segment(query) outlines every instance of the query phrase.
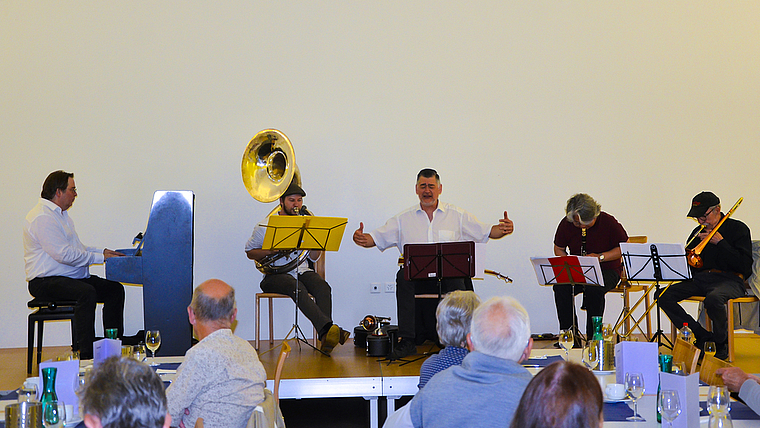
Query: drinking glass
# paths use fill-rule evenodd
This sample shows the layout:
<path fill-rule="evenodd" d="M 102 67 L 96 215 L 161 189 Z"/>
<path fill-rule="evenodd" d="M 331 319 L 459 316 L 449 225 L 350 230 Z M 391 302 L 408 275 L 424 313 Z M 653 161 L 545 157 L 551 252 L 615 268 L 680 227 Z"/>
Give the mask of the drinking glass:
<path fill-rule="evenodd" d="M 582 354 L 582 361 L 585 366 L 590 370 L 595 370 L 599 363 L 599 356 L 597 351 L 597 347 L 590 344 L 587 347 L 583 349 Z"/>
<path fill-rule="evenodd" d="M 662 390 L 660 393 L 660 400 L 658 404 L 662 419 L 668 422 L 671 428 L 673 425 L 673 420 L 676 419 L 681 412 L 681 407 L 679 397 L 677 391 L 673 390 Z"/>
<path fill-rule="evenodd" d="M 613 340 L 614 332 L 613 327 L 612 325 L 608 323 L 609 324 L 604 324 L 602 327 L 602 331 L 603 339 L 606 341 L 611 341 Z"/>
<path fill-rule="evenodd" d="M 716 346 L 715 342 L 709 341 L 708 341 L 704 343 L 704 351 L 705 355 L 709 355 L 712 357 L 714 357 L 716 353 Z"/>
<path fill-rule="evenodd" d="M 56 400 L 43 402 L 43 423 L 46 428 L 59 428 L 64 426 L 65 416 L 65 407 L 63 403 Z"/>
<path fill-rule="evenodd" d="M 709 416 L 708 424 L 708 428 L 733 428 L 732 422 L 729 414 L 725 413 L 726 414 L 715 414 Z"/>
<path fill-rule="evenodd" d="M 634 415 L 625 419 L 632 421 L 644 421 L 645 419 L 638 415 L 637 404 L 638 399 L 642 397 L 644 393 L 644 379 L 641 373 L 630 372 L 632 373 L 626 373 L 625 380 L 626 389 L 634 402 Z"/>
<path fill-rule="evenodd" d="M 146 333 L 145 340 L 147 348 L 151 351 L 152 356 L 150 366 L 155 366 L 159 365 L 155 362 L 155 351 L 159 348 L 161 343 L 161 338 L 159 330 L 147 330 Z"/>
<path fill-rule="evenodd" d="M 137 344 L 139 345 L 134 345 L 133 350 L 132 357 L 136 359 L 137 361 L 141 362 L 145 361 L 147 355 L 147 351 L 145 345 L 146 344 Z"/>
<path fill-rule="evenodd" d="M 565 351 L 566 356 L 566 360 L 569 360 L 568 350 L 573 347 L 574 342 L 574 338 L 572 329 L 568 329 L 560 332 L 559 337 L 559 344 Z"/>
<path fill-rule="evenodd" d="M 32 383 L 25 382 L 20 388 L 18 394 L 18 402 L 37 402 L 37 385 Z"/>
<path fill-rule="evenodd" d="M 708 392 L 707 400 L 708 412 L 711 414 L 727 414 L 730 409 L 730 392 L 726 386 L 710 385 Z"/>

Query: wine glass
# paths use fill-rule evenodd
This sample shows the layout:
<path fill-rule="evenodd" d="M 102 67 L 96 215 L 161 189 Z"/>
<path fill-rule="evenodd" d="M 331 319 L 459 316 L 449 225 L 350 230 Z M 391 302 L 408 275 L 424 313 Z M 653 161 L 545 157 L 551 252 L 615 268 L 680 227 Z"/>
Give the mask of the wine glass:
<path fill-rule="evenodd" d="M 726 386 L 710 385 L 708 392 L 707 400 L 708 412 L 711 414 L 719 414 L 728 413 L 730 409 L 730 392 Z"/>
<path fill-rule="evenodd" d="M 583 349 L 582 354 L 582 362 L 588 369 L 592 371 L 596 369 L 599 363 L 599 357 L 596 346 L 590 345 Z"/>
<path fill-rule="evenodd" d="M 150 364 L 151 366 L 155 366 L 159 365 L 155 362 L 155 351 L 159 348 L 161 343 L 161 338 L 159 330 L 147 330 L 146 333 L 145 340 L 147 348 L 151 351 L 152 356 L 152 360 Z"/>
<path fill-rule="evenodd" d="M 672 428 L 674 419 L 676 419 L 681 412 L 681 407 L 679 397 L 677 391 L 673 390 L 662 390 L 660 393 L 660 400 L 658 404 L 662 419 L 668 422 L 670 427 Z"/>
<path fill-rule="evenodd" d="M 645 421 L 645 419 L 640 416 L 637 411 L 637 400 L 643 396 L 644 392 L 644 379 L 641 373 L 631 372 L 633 373 L 626 373 L 625 380 L 626 389 L 633 400 L 634 406 L 634 415 L 625 419 L 631 421 Z"/>
<path fill-rule="evenodd" d="M 574 338 L 572 329 L 568 329 L 560 332 L 559 337 L 559 344 L 565 351 L 566 356 L 566 360 L 569 360 L 568 350 L 573 347 L 574 342 Z"/>
<path fill-rule="evenodd" d="M 705 355 L 710 355 L 708 356 L 714 357 L 716 353 L 716 346 L 715 342 L 711 341 L 708 341 L 704 343 L 704 351 Z"/>

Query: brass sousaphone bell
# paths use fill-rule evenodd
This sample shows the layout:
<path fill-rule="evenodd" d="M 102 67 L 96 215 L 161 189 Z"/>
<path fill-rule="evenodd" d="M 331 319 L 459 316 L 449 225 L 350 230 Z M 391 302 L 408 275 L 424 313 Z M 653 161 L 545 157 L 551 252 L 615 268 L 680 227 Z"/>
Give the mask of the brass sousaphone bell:
<path fill-rule="evenodd" d="M 244 185 L 253 198 L 264 203 L 272 202 L 280 198 L 292 182 L 301 186 L 300 173 L 295 162 L 295 153 L 291 142 L 281 131 L 273 129 L 267 129 L 261 131 L 254 136 L 247 146 L 242 159 L 241 171 Z"/>
<path fill-rule="evenodd" d="M 243 182 L 250 195 L 258 201 L 266 203 L 278 200 L 287 190 L 291 183 L 301 186 L 300 172 L 295 162 L 295 152 L 289 139 L 281 131 L 274 129 L 266 129 L 257 133 L 248 144 L 243 155 L 241 169 Z M 273 266 L 273 262 L 289 255 L 298 250 L 275 253 L 256 262 L 257 267 L 263 274 L 275 274 L 288 272 L 302 263 L 308 254 L 308 250 L 302 250 L 298 257 L 287 264 L 282 266 Z M 275 215 L 280 209 L 279 204 L 267 216 Z M 312 215 L 303 207 L 301 214 Z"/>

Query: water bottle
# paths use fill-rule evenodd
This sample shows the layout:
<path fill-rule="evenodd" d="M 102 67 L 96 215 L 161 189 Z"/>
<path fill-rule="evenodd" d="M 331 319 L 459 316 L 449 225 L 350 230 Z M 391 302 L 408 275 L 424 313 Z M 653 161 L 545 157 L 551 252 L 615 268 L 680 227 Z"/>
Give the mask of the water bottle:
<path fill-rule="evenodd" d="M 690 344 L 691 344 L 695 341 L 694 335 L 691 329 L 688 327 L 688 323 L 683 323 L 683 327 L 680 329 L 678 331 L 677 337 L 685 341 Z"/>

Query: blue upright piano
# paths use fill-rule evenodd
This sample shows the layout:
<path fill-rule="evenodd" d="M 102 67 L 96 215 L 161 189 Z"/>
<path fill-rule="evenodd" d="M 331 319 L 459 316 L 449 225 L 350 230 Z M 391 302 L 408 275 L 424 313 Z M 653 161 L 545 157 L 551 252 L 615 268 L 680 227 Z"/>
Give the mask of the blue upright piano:
<path fill-rule="evenodd" d="M 145 330 L 159 330 L 161 334 L 161 345 L 157 352 L 157 356 L 181 356 L 190 348 L 192 339 L 192 328 L 188 321 L 187 308 L 192 298 L 193 284 L 193 273 L 194 193 L 190 191 L 155 191 L 145 232 L 134 240 L 139 243 L 136 248 L 118 250 L 128 256 L 108 258 L 105 264 L 106 278 L 118 282 L 143 285 L 144 325 Z"/>

